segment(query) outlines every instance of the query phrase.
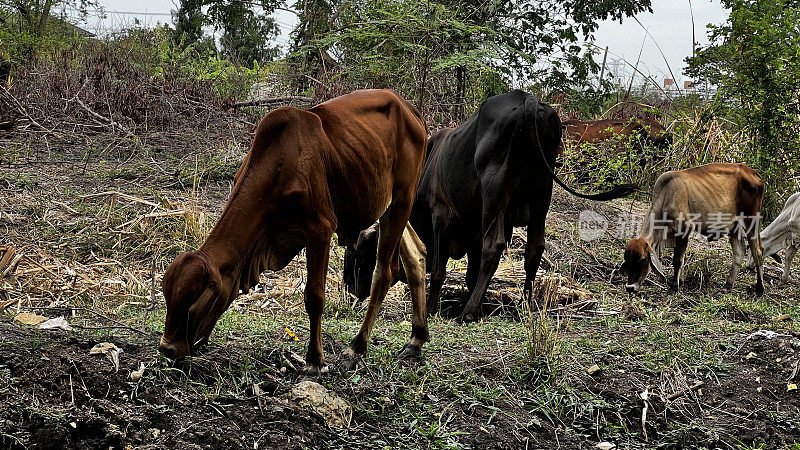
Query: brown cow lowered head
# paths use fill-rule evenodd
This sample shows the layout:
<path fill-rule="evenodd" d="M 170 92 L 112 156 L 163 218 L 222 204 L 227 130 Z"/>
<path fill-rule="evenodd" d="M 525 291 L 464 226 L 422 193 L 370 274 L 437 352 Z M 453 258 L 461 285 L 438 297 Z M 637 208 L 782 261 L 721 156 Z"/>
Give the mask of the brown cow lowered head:
<path fill-rule="evenodd" d="M 651 268 L 663 279 L 666 279 L 663 269 L 657 259 L 653 257 L 654 255 L 651 245 L 643 238 L 635 238 L 629 242 L 624 252 L 624 260 L 618 271 L 624 276 L 627 276 L 626 291 L 630 293 L 639 291 Z"/>
<path fill-rule="evenodd" d="M 730 163 L 713 163 L 662 174 L 655 183 L 651 205 L 646 215 L 639 236 L 628 243 L 620 271 L 628 277 L 626 288 L 628 292 L 638 292 L 651 267 L 666 282 L 665 271 L 660 261 L 660 251 L 669 246 L 674 248 L 672 261 L 673 273 L 668 286 L 670 292 L 679 292 L 683 279 L 685 256 L 691 233 L 702 234 L 711 242 L 727 235 L 732 249 L 732 264 L 726 281 L 720 293 L 726 293 L 732 291 L 743 261 L 746 243 L 753 257 L 756 274 L 755 295 L 760 296 L 764 293 L 763 272 L 763 248 L 759 234 L 761 209 L 763 202 L 764 186 L 758 173 L 744 164 Z"/>
<path fill-rule="evenodd" d="M 222 296 L 221 287 L 222 283 L 219 272 L 211 268 L 199 252 L 186 252 L 179 255 L 170 265 L 164 275 L 162 287 L 167 305 L 167 314 L 164 333 L 160 342 L 160 350 L 166 357 L 175 358 L 188 355 L 195 346 L 207 340 L 216 322 L 229 304 Z"/>
<path fill-rule="evenodd" d="M 353 244 L 361 231 L 379 219 L 381 224 L 377 253 L 377 266 L 372 279 L 369 305 L 361 328 L 344 355 L 353 361 L 363 355 L 382 302 L 402 260 L 410 280 L 413 317 L 411 337 L 399 357 L 416 357 L 429 337 L 425 309 L 425 247 L 407 223 L 424 160 L 427 136 L 420 112 L 392 90 L 362 90 L 338 97 L 306 110 L 284 107 L 272 111 L 260 121 L 251 148 L 235 177 L 233 189 L 218 221 L 199 250 L 180 254 L 166 270 L 162 286 L 168 311 L 159 350 L 175 360 L 191 354 L 197 346 L 207 341 L 217 321 L 240 293 L 246 293 L 258 283 L 262 271 L 283 269 L 305 247 L 306 271 L 304 301 L 309 320 L 309 340 L 305 370 L 308 375 L 318 375 L 325 362 L 322 344 L 322 323 L 331 239 L 335 232 L 340 242 Z"/>

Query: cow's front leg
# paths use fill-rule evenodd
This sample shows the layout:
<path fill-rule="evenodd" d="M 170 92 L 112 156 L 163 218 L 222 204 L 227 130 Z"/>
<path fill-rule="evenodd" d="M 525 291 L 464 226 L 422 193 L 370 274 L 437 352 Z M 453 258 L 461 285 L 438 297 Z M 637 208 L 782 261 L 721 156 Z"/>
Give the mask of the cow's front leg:
<path fill-rule="evenodd" d="M 441 292 L 446 278 L 446 266 L 449 258 L 450 242 L 446 235 L 446 231 L 444 221 L 434 218 L 434 240 L 432 248 L 429 250 L 434 252 L 432 256 L 432 266 L 430 269 L 430 286 L 426 306 L 426 314 L 430 316 L 438 312 L 440 303 Z"/>
<path fill-rule="evenodd" d="M 409 223 L 401 238 L 400 255 L 404 266 L 412 301 L 412 328 L 410 340 L 403 348 L 398 356 L 399 359 L 420 357 L 422 345 L 429 340 L 429 332 L 427 322 L 427 313 L 425 301 L 425 276 L 426 252 L 425 247 Z"/>
<path fill-rule="evenodd" d="M 669 292 L 674 293 L 679 291 L 683 276 L 683 271 L 685 259 L 685 255 L 688 245 L 688 234 L 685 236 L 675 236 L 675 244 L 673 258 L 673 279 L 669 287 Z"/>
<path fill-rule="evenodd" d="M 366 353 L 367 343 L 382 303 L 392 282 L 399 271 L 399 250 L 401 237 L 410 213 L 411 202 L 404 202 L 399 206 L 399 199 L 394 199 L 389 208 L 380 219 L 378 245 L 375 270 L 373 276 L 368 307 L 361 327 L 358 333 L 351 341 L 349 348 L 344 352 L 344 356 L 351 361 L 351 366 Z"/>
<path fill-rule="evenodd" d="M 306 248 L 307 270 L 307 280 L 304 295 L 305 306 L 310 322 L 310 332 L 308 350 L 306 356 L 306 366 L 304 370 L 306 376 L 316 377 L 320 375 L 325 362 L 323 353 L 321 328 L 322 324 L 322 316 L 325 304 L 325 283 L 329 259 L 331 231 L 327 230 L 321 230 L 310 237 Z"/>
<path fill-rule="evenodd" d="M 481 258 L 481 245 L 480 244 L 474 245 L 468 251 L 468 265 L 465 278 L 466 286 L 467 284 L 468 293 L 471 293 L 474 289 L 477 281 Z"/>

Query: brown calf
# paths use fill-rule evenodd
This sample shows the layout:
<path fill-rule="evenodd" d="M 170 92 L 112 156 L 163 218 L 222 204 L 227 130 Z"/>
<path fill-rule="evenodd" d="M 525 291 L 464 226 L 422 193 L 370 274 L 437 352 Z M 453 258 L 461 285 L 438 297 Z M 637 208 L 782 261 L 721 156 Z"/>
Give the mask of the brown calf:
<path fill-rule="evenodd" d="M 733 263 L 723 292 L 729 292 L 732 288 L 744 259 L 743 239 L 747 239 L 755 261 L 757 280 L 755 287 L 757 295 L 762 295 L 764 290 L 762 268 L 763 261 L 761 241 L 759 235 L 759 221 L 764 191 L 764 186 L 758 173 L 743 164 L 714 163 L 679 171 L 670 171 L 659 177 L 654 188 L 652 204 L 644 221 L 640 237 L 630 241 L 625 249 L 624 258 L 620 271 L 629 278 L 626 288 L 630 293 L 638 290 L 652 267 L 662 279 L 666 279 L 659 257 L 662 247 L 668 242 L 674 242 L 673 275 L 669 290 L 677 291 L 681 282 L 684 259 L 689 235 L 692 231 L 700 233 L 713 240 L 728 234 L 733 254 Z"/>

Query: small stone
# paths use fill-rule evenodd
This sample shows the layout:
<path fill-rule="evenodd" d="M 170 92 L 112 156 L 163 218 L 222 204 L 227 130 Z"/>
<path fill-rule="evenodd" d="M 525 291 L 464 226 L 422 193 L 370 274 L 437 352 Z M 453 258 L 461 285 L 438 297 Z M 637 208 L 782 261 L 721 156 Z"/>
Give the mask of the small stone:
<path fill-rule="evenodd" d="M 135 371 L 132 371 L 130 377 L 133 382 L 138 382 L 143 376 L 146 367 L 144 363 L 140 361 L 139 368 L 139 369 Z"/>
<path fill-rule="evenodd" d="M 348 403 L 321 385 L 312 381 L 306 380 L 301 382 L 289 393 L 289 397 L 302 406 L 312 408 L 325 419 L 329 426 L 335 427 L 348 428 L 352 417 L 352 409 Z"/>
<path fill-rule="evenodd" d="M 601 371 L 601 368 L 596 364 L 593 365 L 587 369 L 587 373 L 591 376 Z"/>
<path fill-rule="evenodd" d="M 601 442 L 597 444 L 596 444 L 595 448 L 602 450 L 612 450 L 616 449 L 616 445 L 612 443 L 608 442 Z"/>
<path fill-rule="evenodd" d="M 48 319 L 47 317 L 41 316 L 34 313 L 26 312 L 18 314 L 14 317 L 14 321 L 20 323 L 20 324 L 36 326 L 43 322 L 47 321 Z"/>

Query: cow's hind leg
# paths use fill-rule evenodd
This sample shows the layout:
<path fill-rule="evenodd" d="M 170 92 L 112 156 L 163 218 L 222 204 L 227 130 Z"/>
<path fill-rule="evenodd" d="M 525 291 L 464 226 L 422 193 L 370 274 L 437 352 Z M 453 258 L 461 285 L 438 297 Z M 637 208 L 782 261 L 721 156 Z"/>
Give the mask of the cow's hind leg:
<path fill-rule="evenodd" d="M 548 181 L 548 185 L 535 190 L 541 192 L 541 196 L 531 207 L 530 215 L 527 232 L 527 239 L 525 255 L 525 265 L 526 277 L 523 289 L 523 299 L 527 299 L 529 308 L 533 306 L 532 290 L 545 248 L 545 220 L 550 204 L 550 199 L 552 195 L 552 181 Z"/>
<path fill-rule="evenodd" d="M 429 340 L 429 333 L 427 323 L 427 313 L 425 301 L 425 273 L 426 253 L 425 246 L 416 234 L 410 224 L 407 224 L 401 238 L 400 247 L 400 255 L 405 271 L 412 300 L 412 329 L 410 339 L 399 354 L 400 359 L 420 356 L 422 345 Z"/>
<path fill-rule="evenodd" d="M 434 215 L 433 222 L 434 237 L 432 248 L 428 250 L 433 252 L 429 291 L 426 308 L 428 316 L 434 314 L 438 311 L 440 300 L 441 291 L 446 277 L 446 266 L 449 258 L 450 242 L 447 236 L 446 221 Z"/>
<path fill-rule="evenodd" d="M 310 322 L 310 333 L 308 350 L 306 356 L 305 374 L 309 376 L 318 376 L 324 364 L 321 329 L 322 315 L 325 304 L 325 282 L 327 274 L 330 248 L 331 230 L 324 228 L 316 232 L 309 233 L 308 242 L 306 248 L 307 270 L 307 281 L 304 293 L 304 303 Z"/>
<path fill-rule="evenodd" d="M 460 322 L 467 322 L 478 320 L 482 314 L 481 308 L 483 298 L 488 288 L 492 277 L 497 269 L 503 251 L 506 247 L 505 231 L 505 213 L 511 195 L 513 191 L 512 187 L 517 185 L 518 179 L 514 179 L 508 169 L 512 164 L 506 161 L 499 170 L 486 170 L 482 182 L 483 197 L 484 201 L 482 208 L 482 239 L 481 258 L 477 282 L 463 311 L 458 320 Z"/>
<path fill-rule="evenodd" d="M 389 288 L 399 270 L 399 250 L 401 237 L 410 213 L 410 202 L 403 202 L 401 206 L 394 198 L 389 208 L 380 219 L 379 235 L 376 264 L 373 276 L 369 302 L 365 316 L 358 334 L 354 337 L 344 355 L 354 361 L 365 354 L 368 340 L 378 313 Z"/>
<path fill-rule="evenodd" d="M 748 242 L 750 250 L 754 260 L 756 275 L 756 283 L 754 287 L 757 296 L 762 296 L 764 292 L 763 273 L 763 249 L 760 237 L 757 230 L 753 237 L 748 237 Z"/>
<path fill-rule="evenodd" d="M 742 240 L 738 237 L 731 235 L 729 239 L 731 245 L 733 262 L 726 282 L 723 288 L 723 293 L 727 293 L 731 291 L 740 270 L 744 257 L 744 249 Z M 754 252 L 754 258 L 758 267 L 757 271 L 760 271 L 760 250 L 758 257 Z"/>
<path fill-rule="evenodd" d="M 459 322 L 468 322 L 478 320 L 482 314 L 481 310 L 482 300 L 487 290 L 492 277 L 497 269 L 502 253 L 505 248 L 504 223 L 504 212 L 502 211 L 492 217 L 490 213 L 484 212 L 484 223 L 488 223 L 482 242 L 482 253 L 477 282 L 463 311 L 459 318 Z"/>
<path fill-rule="evenodd" d="M 675 244 L 673 256 L 673 279 L 669 287 L 669 292 L 678 292 L 683 278 L 683 271 L 686 251 L 688 246 L 688 234 L 683 236 L 675 236 Z"/>
<path fill-rule="evenodd" d="M 781 284 L 789 282 L 791 271 L 791 265 L 798 248 L 796 245 L 792 244 L 786 249 L 784 265 L 784 271 L 781 277 Z"/>

